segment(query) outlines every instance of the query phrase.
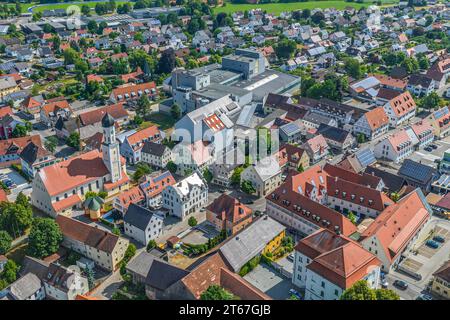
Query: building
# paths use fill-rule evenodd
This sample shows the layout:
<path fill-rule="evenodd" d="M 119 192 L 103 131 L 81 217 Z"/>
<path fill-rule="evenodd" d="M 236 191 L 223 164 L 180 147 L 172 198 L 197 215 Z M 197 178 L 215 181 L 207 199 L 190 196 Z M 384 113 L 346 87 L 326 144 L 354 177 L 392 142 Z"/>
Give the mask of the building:
<path fill-rule="evenodd" d="M 319 229 L 318 231 L 300 240 L 295 248 L 294 269 L 292 281 L 297 287 L 305 289 L 305 300 L 338 300 L 344 291 L 349 288 L 356 282 L 360 280 L 366 280 L 371 288 L 379 288 L 380 270 L 381 263 L 375 255 L 364 249 L 361 245 L 347 237 L 333 232 L 327 229 Z"/>
<path fill-rule="evenodd" d="M 307 153 L 310 159 L 310 163 L 313 164 L 318 162 L 323 159 L 327 156 L 329 155 L 329 146 L 327 142 L 324 137 L 320 134 L 319 134 L 314 137 L 306 141 L 302 146 L 302 147 Z"/>
<path fill-rule="evenodd" d="M 76 296 L 86 294 L 89 290 L 88 279 L 75 271 L 55 263 L 51 263 L 49 267 L 47 276 L 42 279 L 45 289 L 46 297 L 53 300 L 75 300 Z"/>
<path fill-rule="evenodd" d="M 423 119 L 411 125 L 405 129 L 408 134 L 413 141 L 417 140 L 417 144 L 416 142 L 415 145 L 417 149 L 422 148 L 432 143 L 434 139 L 434 130 L 432 126 L 427 119 Z"/>
<path fill-rule="evenodd" d="M 307 153 L 304 149 L 290 144 L 285 144 L 280 147 L 278 153 L 280 158 L 287 158 L 286 165 L 288 169 L 298 170 L 300 167 L 304 170 L 308 168 L 310 163 L 310 159 Z"/>
<path fill-rule="evenodd" d="M 327 143 L 328 146 L 339 151 L 344 151 L 352 147 L 355 143 L 355 139 L 350 132 L 340 128 L 331 126 L 325 124 L 321 124 L 317 130 L 317 134 L 322 135 Z"/>
<path fill-rule="evenodd" d="M 142 158 L 141 161 L 148 164 L 153 167 L 160 168 L 165 168 L 170 160 L 172 162 L 172 153 L 170 148 L 163 144 L 157 143 L 150 141 L 145 141 L 143 146 L 141 150 L 141 154 Z"/>
<path fill-rule="evenodd" d="M 413 94 L 418 97 L 425 96 L 426 96 L 433 92 L 435 88 L 435 84 L 433 79 L 425 75 L 419 74 L 415 74 L 411 75 L 408 81 L 407 90 L 409 90 L 411 94 Z"/>
<path fill-rule="evenodd" d="M 411 155 L 414 150 L 414 146 L 413 142 L 410 137 L 405 130 L 401 130 L 382 140 L 374 147 L 374 154 L 377 159 L 390 160 L 398 163 L 402 161 L 410 155 Z"/>
<path fill-rule="evenodd" d="M 145 205 L 146 203 L 145 199 L 145 195 L 141 188 L 139 186 L 135 186 L 126 191 L 122 192 L 114 198 L 113 204 L 113 208 L 115 209 L 123 215 L 124 215 L 128 208 L 130 204 Z"/>
<path fill-rule="evenodd" d="M 300 125 L 295 122 L 291 122 L 281 126 L 279 129 L 280 140 L 286 143 L 300 143 L 302 138 L 302 130 L 300 126 Z"/>
<path fill-rule="evenodd" d="M 8 166 L 12 164 L 20 164 L 21 160 L 20 159 L 20 155 L 23 150 L 28 144 L 32 142 L 36 145 L 41 145 L 41 135 L 35 135 L 33 136 L 28 136 L 16 138 L 13 138 L 5 140 L 0 140 L 0 166 Z"/>
<path fill-rule="evenodd" d="M 124 222 L 124 226 L 125 234 L 142 244 L 146 246 L 150 240 L 154 240 L 159 236 L 162 231 L 164 219 L 164 217 L 145 208 L 141 206 L 131 203 L 128 208 L 123 218 Z"/>
<path fill-rule="evenodd" d="M 6 293 L 5 300 L 41 300 L 45 299 L 45 290 L 43 285 L 40 279 L 34 274 L 30 272 L 19 278 L 8 287 L 5 289 Z"/>
<path fill-rule="evenodd" d="M 56 162 L 56 158 L 48 151 L 41 146 L 31 142 L 21 151 L 20 155 L 22 170 L 29 178 L 34 178 L 35 174 L 42 168 L 46 166 L 52 165 Z"/>
<path fill-rule="evenodd" d="M 206 208 L 206 219 L 219 231 L 225 230 L 228 235 L 234 235 L 252 222 L 252 210 L 243 204 L 238 200 L 224 193 L 223 193 L 210 204 Z"/>
<path fill-rule="evenodd" d="M 72 109 L 67 100 L 63 99 L 59 100 L 45 103 L 42 107 L 40 111 L 40 121 L 49 127 L 53 127 L 57 121 L 60 117 L 64 120 L 68 120 L 73 113 Z"/>
<path fill-rule="evenodd" d="M 275 156 L 271 155 L 259 161 L 255 164 L 248 166 L 241 174 L 241 182 L 248 181 L 252 184 L 256 191 L 256 195 L 259 197 L 265 196 L 280 186 L 281 182 L 281 168 Z"/>
<path fill-rule="evenodd" d="M 416 112 L 416 104 L 414 100 L 408 90 L 400 94 L 396 94 L 395 97 L 389 99 L 383 106 L 384 109 L 389 118 L 390 126 L 395 128 L 406 122 L 415 116 Z"/>
<path fill-rule="evenodd" d="M 0 102 L 5 102 L 5 97 L 19 90 L 19 88 L 14 78 L 9 76 L 7 77 L 1 77 L 0 80 Z"/>
<path fill-rule="evenodd" d="M 84 112 L 79 114 L 80 124 L 83 126 L 93 125 L 101 122 L 101 121 L 107 112 L 114 120 L 116 124 L 121 125 L 128 121 L 129 115 L 127 111 L 124 107 L 124 103 L 120 103 L 98 108 L 90 111 Z"/>
<path fill-rule="evenodd" d="M 183 220 L 190 214 L 204 207 L 207 201 L 208 195 L 208 185 L 200 173 L 197 171 L 175 184 L 168 186 L 162 193 L 162 206 L 168 210 L 170 215 L 176 216 Z"/>
<path fill-rule="evenodd" d="M 450 261 L 446 261 L 434 274 L 433 272 L 433 281 L 431 286 L 431 290 L 433 293 L 438 295 L 445 299 L 449 300 L 450 298 Z"/>
<path fill-rule="evenodd" d="M 140 130 L 136 132 L 132 132 L 123 139 L 120 144 L 120 154 L 126 159 L 128 163 L 133 164 L 138 163 L 142 161 L 142 149 L 146 141 L 150 141 L 156 143 L 161 143 L 162 138 L 161 133 L 157 126 L 150 126 L 150 127 Z"/>
<path fill-rule="evenodd" d="M 361 118 L 357 120 L 353 126 L 353 131 L 355 135 L 363 134 L 368 140 L 373 140 L 383 135 L 388 132 L 389 128 L 389 119 L 382 107 L 378 107 L 371 110 L 364 114 Z"/>
<path fill-rule="evenodd" d="M 439 178 L 439 174 L 436 169 L 427 165 L 420 163 L 414 161 L 410 159 L 405 159 L 403 163 L 398 172 L 398 175 L 403 178 L 407 181 L 408 185 L 412 186 L 416 188 L 421 188 L 424 193 L 428 193 L 431 189 L 432 183 Z"/>
<path fill-rule="evenodd" d="M 161 207 L 163 202 L 162 193 L 166 188 L 170 186 L 175 184 L 176 182 L 170 171 L 166 171 L 159 173 L 155 173 L 145 177 L 145 179 L 139 186 L 143 193 L 145 198 L 145 204 L 150 208 L 156 209 Z"/>
<path fill-rule="evenodd" d="M 438 58 L 438 59 L 429 69 L 426 74 L 426 75 L 434 80 L 435 85 L 435 89 L 440 89 L 445 85 L 450 74 L 450 58 L 447 56 L 442 56 Z"/>
<path fill-rule="evenodd" d="M 370 252 L 375 254 L 382 263 L 381 270 L 387 273 L 393 268 L 397 266 L 403 253 L 410 249 L 412 244 L 418 237 L 420 233 L 429 220 L 433 211 L 426 201 L 421 189 L 416 190 L 405 196 L 396 203 L 387 207 L 369 226 L 361 235 L 359 240 L 363 247 Z"/>
<path fill-rule="evenodd" d="M 285 236 L 285 227 L 273 219 L 266 215 L 265 214 L 226 242 L 219 249 L 225 260 L 231 267 L 231 269 L 237 274 L 245 264 L 253 258 L 262 254 L 271 253 L 281 245 L 281 241 Z"/>
<path fill-rule="evenodd" d="M 112 103 L 127 102 L 131 100 L 136 100 L 140 98 L 140 97 L 144 95 L 148 96 L 150 100 L 156 99 L 158 93 L 155 82 L 146 82 L 148 83 L 134 84 L 126 84 L 112 90 L 111 94 L 109 98 Z"/>
<path fill-rule="evenodd" d="M 128 189 L 129 179 L 126 173 L 125 164 L 125 160 L 119 155 L 119 145 L 116 141 L 114 119 L 106 113 L 102 121 L 104 140 L 102 147 L 102 152 L 97 150 L 93 150 L 60 162 L 44 167 L 38 172 L 33 180 L 33 189 L 31 195 L 31 202 L 33 206 L 54 217 L 59 214 L 63 214 L 67 216 L 71 215 L 73 209 L 79 208 L 86 193 L 90 191 L 98 192 L 103 191 L 108 192 L 108 198 L 112 198 L 116 194 Z"/>
<path fill-rule="evenodd" d="M 63 246 L 77 252 L 89 259 L 93 260 L 98 267 L 111 271 L 115 271 L 119 263 L 123 258 L 129 243 L 127 239 L 118 236 L 114 234 L 73 219 L 60 215 L 56 217 L 56 222 L 59 226 L 64 237 Z"/>

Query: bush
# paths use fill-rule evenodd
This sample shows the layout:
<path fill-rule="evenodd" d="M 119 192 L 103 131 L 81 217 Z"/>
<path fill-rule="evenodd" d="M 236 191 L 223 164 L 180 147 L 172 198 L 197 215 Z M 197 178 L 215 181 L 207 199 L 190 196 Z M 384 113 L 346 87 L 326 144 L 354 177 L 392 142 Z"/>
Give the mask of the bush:
<path fill-rule="evenodd" d="M 12 240 L 11 236 L 5 231 L 0 231 L 0 255 L 5 255 L 3 254 L 7 253 L 11 246 Z"/>
<path fill-rule="evenodd" d="M 188 224 L 191 228 L 192 227 L 196 226 L 198 222 L 197 221 L 195 217 L 191 216 L 188 220 Z"/>
<path fill-rule="evenodd" d="M 146 249 L 148 250 L 146 251 L 149 251 L 153 249 L 157 246 L 157 244 L 155 240 L 150 240 L 147 245 Z"/>

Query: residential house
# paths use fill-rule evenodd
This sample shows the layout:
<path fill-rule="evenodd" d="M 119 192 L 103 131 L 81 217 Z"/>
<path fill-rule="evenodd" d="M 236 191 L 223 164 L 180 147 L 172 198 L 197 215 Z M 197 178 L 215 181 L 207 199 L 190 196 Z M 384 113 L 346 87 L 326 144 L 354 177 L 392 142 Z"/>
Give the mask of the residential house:
<path fill-rule="evenodd" d="M 390 136 L 385 138 L 375 145 L 374 150 L 374 154 L 377 159 L 389 160 L 398 163 L 402 161 L 410 155 L 414 150 L 414 146 L 413 142 L 410 137 L 404 129 L 395 133 Z"/>
<path fill-rule="evenodd" d="M 364 114 L 361 118 L 357 120 L 353 126 L 353 131 L 355 135 L 363 134 L 368 140 L 373 140 L 383 135 L 388 132 L 389 126 L 389 119 L 386 113 L 382 107 L 378 107 L 371 110 Z"/>
<path fill-rule="evenodd" d="M 385 103 L 383 107 L 390 120 L 390 126 L 395 128 L 406 122 L 415 116 L 416 112 L 416 104 L 414 100 L 409 91 L 407 91 L 396 96 Z"/>
<path fill-rule="evenodd" d="M 155 82 L 146 82 L 148 83 L 134 84 L 126 84 L 116 88 L 112 90 L 112 92 L 109 98 L 111 102 L 116 103 L 122 102 L 126 102 L 132 100 L 136 100 L 140 97 L 145 94 L 151 99 L 155 99 L 158 93 Z"/>
<path fill-rule="evenodd" d="M 360 242 L 366 250 L 375 254 L 382 263 L 381 270 L 386 273 L 398 265 L 403 254 L 407 252 L 418 237 L 430 218 L 432 211 L 420 189 L 417 189 L 400 199 L 396 204 L 388 206 L 369 226 L 361 235 Z"/>
<path fill-rule="evenodd" d="M 145 141 L 143 146 L 141 150 L 141 154 L 142 158 L 141 161 L 150 165 L 153 167 L 161 168 L 165 168 L 169 161 L 172 161 L 172 153 L 170 148 L 163 144 L 150 141 Z"/>
<path fill-rule="evenodd" d="M 302 147 L 307 153 L 310 158 L 310 163 L 313 164 L 318 162 L 326 157 L 329 153 L 329 146 L 323 135 L 319 134 L 314 137 L 306 141 L 302 146 Z"/>
<path fill-rule="evenodd" d="M 151 126 L 136 132 L 131 132 L 131 134 L 125 137 L 123 141 L 121 141 L 120 146 L 120 154 L 126 159 L 128 163 L 134 164 L 138 163 L 142 161 L 142 150 L 146 141 L 150 141 L 156 143 L 161 143 L 162 138 L 161 133 L 157 126 Z"/>
<path fill-rule="evenodd" d="M 237 199 L 230 196 L 225 193 L 223 193 L 210 204 L 206 208 L 206 219 L 219 231 L 225 230 L 228 235 L 234 235 L 252 222 L 252 210 L 243 204 Z"/>
<path fill-rule="evenodd" d="M 305 289 L 305 300 L 338 300 L 344 291 L 349 288 L 356 282 L 362 280 L 366 280 L 370 288 L 377 289 L 379 285 L 381 263 L 375 255 L 367 251 L 359 244 L 353 240 L 347 237 L 322 228 L 314 233 L 300 240 L 295 248 L 294 271 L 292 281 L 297 287 Z"/>
<path fill-rule="evenodd" d="M 144 194 L 145 200 L 145 204 L 150 208 L 156 209 L 161 207 L 163 202 L 162 196 L 162 192 L 168 187 L 175 184 L 176 182 L 170 171 L 164 171 L 166 172 L 152 174 L 145 177 L 144 181 L 139 184 L 139 188 L 141 189 Z"/>
<path fill-rule="evenodd" d="M 424 193 L 428 193 L 431 189 L 432 183 L 439 178 L 439 174 L 436 169 L 427 165 L 414 161 L 410 159 L 405 159 L 403 163 L 398 172 L 399 176 L 404 178 L 410 186 L 417 188 L 421 188 Z"/>
<path fill-rule="evenodd" d="M 328 146 L 335 149 L 340 151 L 344 151 L 352 147 L 355 143 L 355 139 L 350 132 L 340 128 L 331 126 L 325 124 L 321 124 L 317 130 L 317 134 L 322 135 L 325 140 Z"/>
<path fill-rule="evenodd" d="M 46 297 L 55 300 L 75 300 L 76 296 L 86 294 L 89 290 L 88 279 L 75 271 L 55 263 L 51 263 L 48 268 L 48 275 L 41 280 L 44 284 Z"/>
<path fill-rule="evenodd" d="M 409 77 L 408 81 L 407 90 L 408 90 L 417 97 L 426 96 L 433 92 L 435 88 L 434 80 L 431 78 L 425 75 L 421 74 L 414 74 Z"/>
<path fill-rule="evenodd" d="M 450 297 L 450 261 L 448 260 L 435 272 L 433 274 L 433 279 L 431 287 L 431 292 L 449 301 Z"/>
<path fill-rule="evenodd" d="M 118 236 L 112 233 L 71 218 L 60 215 L 59 214 L 56 218 L 56 222 L 59 226 L 64 237 L 63 244 L 66 248 L 76 251 L 87 258 L 93 260 L 98 267 L 111 271 L 115 271 L 122 259 L 129 244 L 129 240 Z"/>
<path fill-rule="evenodd" d="M 67 100 L 62 99 L 57 101 L 49 102 L 45 103 L 42 107 L 40 111 L 40 121 L 49 127 L 53 127 L 57 121 L 60 117 L 67 121 L 73 112 L 71 107 Z"/>
<path fill-rule="evenodd" d="M 176 216 L 183 220 L 189 215 L 201 209 L 207 203 L 208 193 L 208 185 L 200 173 L 196 171 L 187 177 L 175 184 L 169 186 L 162 191 L 162 206 L 168 210 L 170 215 Z"/>
<path fill-rule="evenodd" d="M 18 85 L 13 77 L 1 77 L 0 80 L 0 102 L 6 102 L 5 97 L 14 92 L 18 91 L 19 89 Z"/>
<path fill-rule="evenodd" d="M 12 164 L 20 164 L 20 155 L 23 149 L 31 142 L 37 145 L 42 145 L 41 139 L 41 135 L 36 135 L 32 136 L 27 136 L 18 138 L 14 138 L 5 140 L 0 140 L 0 166 L 8 166 Z"/>
<path fill-rule="evenodd" d="M 285 144 L 280 147 L 278 154 L 282 155 L 279 158 L 287 158 L 286 164 L 288 169 L 298 170 L 300 167 L 304 170 L 308 168 L 310 163 L 310 159 L 307 152 L 303 149 L 299 147 L 295 146 L 291 144 Z"/>
<path fill-rule="evenodd" d="M 130 204 L 145 205 L 146 203 L 145 194 L 139 186 L 136 186 L 126 191 L 122 192 L 114 198 L 113 203 L 113 208 L 123 215 L 124 215 L 128 208 Z"/>
<path fill-rule="evenodd" d="M 412 139 L 417 139 L 416 148 L 420 148 L 424 147 L 432 143 L 434 139 L 434 130 L 433 128 L 427 119 L 423 119 L 411 125 L 405 129 L 407 133 L 411 138 Z"/>
<path fill-rule="evenodd" d="M 46 166 L 52 165 L 56 162 L 56 158 L 50 152 L 43 148 L 40 144 L 36 144 L 31 141 L 22 151 L 20 154 L 22 172 L 26 174 L 29 178 L 33 179 L 36 173 L 42 168 Z"/>
<path fill-rule="evenodd" d="M 299 124 L 295 122 L 290 122 L 286 124 L 279 127 L 279 132 L 280 138 L 282 142 L 291 143 L 300 143 L 302 138 L 302 130 Z"/>
<path fill-rule="evenodd" d="M 145 246 L 149 243 L 150 240 L 154 240 L 161 234 L 163 226 L 164 217 L 145 208 L 141 206 L 131 203 L 128 207 L 123 219 L 124 221 L 124 226 L 125 234 Z"/>
<path fill-rule="evenodd" d="M 436 89 L 440 89 L 444 87 L 450 74 L 450 57 L 444 56 L 440 56 L 437 61 L 433 64 L 427 72 L 426 75 L 434 80 L 435 88 Z"/>
<path fill-rule="evenodd" d="M 256 163 L 247 167 L 241 174 L 241 182 L 245 181 L 249 181 L 253 186 L 256 191 L 256 195 L 259 197 L 265 196 L 277 188 L 281 183 L 281 169 L 279 164 L 275 156 L 271 155 L 260 160 Z"/>

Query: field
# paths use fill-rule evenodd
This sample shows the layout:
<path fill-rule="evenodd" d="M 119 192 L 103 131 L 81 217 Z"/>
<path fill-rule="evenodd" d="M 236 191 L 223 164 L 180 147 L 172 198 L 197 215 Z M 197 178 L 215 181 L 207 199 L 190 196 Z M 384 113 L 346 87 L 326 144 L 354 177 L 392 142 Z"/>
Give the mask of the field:
<path fill-rule="evenodd" d="M 92 8 L 94 8 L 97 3 L 104 3 L 108 1 L 103 2 L 101 1 L 90 1 L 92 2 L 86 1 L 87 2 L 79 1 L 72 1 L 74 2 L 51 4 L 47 4 L 39 5 L 39 3 L 21 3 L 21 9 L 22 13 L 27 13 L 29 8 L 37 5 L 37 7 L 33 8 L 33 12 L 41 12 L 45 10 L 58 9 L 64 9 L 70 6 L 71 5 L 77 5 L 81 8 L 82 5 L 86 5 Z M 116 1 L 116 5 L 123 4 L 129 1 Z M 15 6 L 15 4 L 13 3 L 7 3 L 8 6 Z M 0 2 L 0 4 L 4 4 L 4 2 Z"/>
<path fill-rule="evenodd" d="M 357 9 L 371 5 L 374 1 L 365 0 L 364 3 L 348 2 L 335 0 L 333 1 L 316 1 L 304 2 L 282 3 L 254 4 L 237 4 L 227 3 L 225 7 L 218 7 L 214 9 L 214 13 L 221 13 L 219 12 L 231 13 L 239 11 L 252 10 L 250 9 L 260 8 L 270 13 L 278 15 L 282 12 L 292 11 L 306 9 L 323 8 L 335 8 L 339 10 L 343 9 L 346 7 L 353 7 Z M 384 4 L 399 2 L 394 0 L 382 0 L 383 5 Z"/>

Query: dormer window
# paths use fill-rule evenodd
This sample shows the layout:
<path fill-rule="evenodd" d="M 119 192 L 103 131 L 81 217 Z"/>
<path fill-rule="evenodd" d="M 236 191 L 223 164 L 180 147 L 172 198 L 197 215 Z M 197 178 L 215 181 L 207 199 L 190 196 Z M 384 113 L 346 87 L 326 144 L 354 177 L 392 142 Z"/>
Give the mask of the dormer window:
<path fill-rule="evenodd" d="M 342 196 L 345 197 L 346 197 L 346 192 L 344 192 L 346 191 L 342 192 Z"/>
<path fill-rule="evenodd" d="M 353 200 L 355 199 L 355 195 L 353 193 L 351 196 L 352 201 Z"/>
<path fill-rule="evenodd" d="M 364 197 L 360 197 L 360 202 L 362 203 L 364 201 Z"/>

